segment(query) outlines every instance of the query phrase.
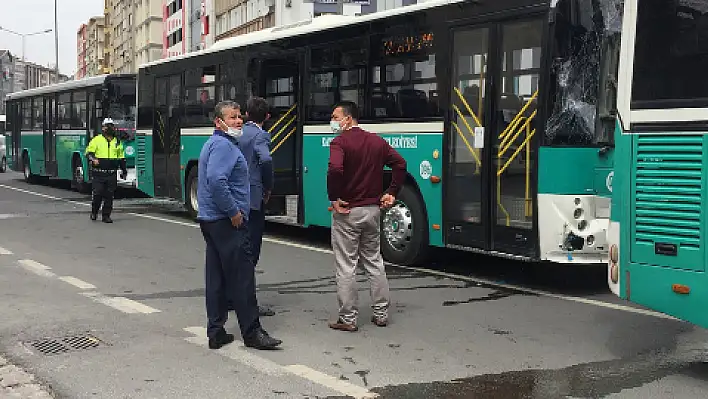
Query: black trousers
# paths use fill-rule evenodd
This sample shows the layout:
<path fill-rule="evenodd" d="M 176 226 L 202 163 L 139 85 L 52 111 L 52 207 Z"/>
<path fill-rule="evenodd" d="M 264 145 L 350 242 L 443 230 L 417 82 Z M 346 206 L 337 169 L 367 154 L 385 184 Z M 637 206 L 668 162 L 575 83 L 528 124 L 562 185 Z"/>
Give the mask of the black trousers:
<path fill-rule="evenodd" d="M 265 226 L 265 213 L 263 209 L 263 203 L 261 209 L 257 210 L 251 209 L 249 213 L 249 230 L 252 249 L 252 257 L 254 266 L 257 265 L 260 257 L 263 237 Z"/>
<path fill-rule="evenodd" d="M 103 202 L 102 213 L 103 216 L 110 216 L 113 208 L 113 202 L 114 196 L 117 186 L 117 174 L 115 173 L 110 174 L 106 173 L 95 173 L 92 177 L 92 213 L 97 214 Z"/>
<path fill-rule="evenodd" d="M 207 334 L 210 339 L 223 330 L 228 317 L 228 311 L 227 302 L 233 304 L 237 316 L 242 337 L 248 337 L 260 327 L 258 306 L 256 298 L 255 277 L 255 269 L 252 261 L 250 237 L 246 221 L 240 228 L 233 227 L 229 219 L 223 219 L 212 222 L 200 222 L 200 226 L 206 245 L 205 280 L 206 286 Z"/>

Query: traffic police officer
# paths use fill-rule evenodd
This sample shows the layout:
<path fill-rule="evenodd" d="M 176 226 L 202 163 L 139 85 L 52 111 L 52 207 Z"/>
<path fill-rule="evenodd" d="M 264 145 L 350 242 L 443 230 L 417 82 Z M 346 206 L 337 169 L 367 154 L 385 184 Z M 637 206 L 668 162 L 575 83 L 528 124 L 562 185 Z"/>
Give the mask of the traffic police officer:
<path fill-rule="evenodd" d="M 113 199 L 114 193 L 117 187 L 117 172 L 120 167 L 122 180 L 127 177 L 127 169 L 123 146 L 121 142 L 116 138 L 114 123 L 111 118 L 105 118 L 102 124 L 102 134 L 95 137 L 91 140 L 86 150 L 86 155 L 92 166 L 92 201 L 91 220 L 95 221 L 103 201 L 102 216 L 103 223 L 112 223 L 111 214 L 113 206 Z"/>

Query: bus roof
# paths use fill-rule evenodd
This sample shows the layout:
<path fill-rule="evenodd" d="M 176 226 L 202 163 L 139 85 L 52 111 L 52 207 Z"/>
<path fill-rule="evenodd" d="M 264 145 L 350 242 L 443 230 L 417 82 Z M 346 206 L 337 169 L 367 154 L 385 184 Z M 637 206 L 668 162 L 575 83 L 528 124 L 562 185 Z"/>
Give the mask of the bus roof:
<path fill-rule="evenodd" d="M 6 100 L 13 100 L 41 95 L 67 90 L 78 89 L 102 84 L 110 77 L 133 77 L 136 75 L 128 74 L 124 75 L 114 74 L 106 74 L 102 75 L 94 76 L 78 80 L 72 80 L 51 85 L 15 92 L 11 93 L 6 96 Z"/>
<path fill-rule="evenodd" d="M 338 28 L 361 23 L 374 21 L 390 17 L 441 6 L 462 2 L 466 0 L 431 0 L 424 2 L 359 16 L 325 15 L 287 25 L 269 28 L 217 41 L 210 48 L 170 58 L 161 59 L 140 65 L 138 69 L 143 69 L 151 66 L 173 62 L 198 56 L 270 41 Z"/>

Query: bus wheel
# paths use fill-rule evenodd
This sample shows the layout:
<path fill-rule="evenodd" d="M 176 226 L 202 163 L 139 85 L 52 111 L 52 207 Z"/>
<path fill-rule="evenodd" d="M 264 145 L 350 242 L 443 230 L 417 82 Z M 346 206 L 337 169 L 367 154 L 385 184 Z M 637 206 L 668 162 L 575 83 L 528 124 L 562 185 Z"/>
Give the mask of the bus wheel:
<path fill-rule="evenodd" d="M 85 194 L 89 192 L 88 185 L 84 180 L 84 172 L 82 163 L 79 158 L 75 157 L 72 162 L 73 166 L 73 184 L 77 191 L 82 194 Z"/>
<path fill-rule="evenodd" d="M 5 173 L 7 170 L 7 162 L 6 157 L 3 157 L 0 161 L 0 173 Z"/>
<path fill-rule="evenodd" d="M 187 178 L 185 186 L 186 190 L 185 207 L 186 205 L 187 210 L 192 218 L 196 218 L 198 211 L 197 191 L 198 185 L 198 166 L 196 165 L 191 168 Z"/>
<path fill-rule="evenodd" d="M 424 261 L 429 247 L 427 224 L 422 200 L 415 190 L 408 186 L 403 186 L 393 206 L 382 213 L 381 248 L 384 259 L 392 263 L 403 265 L 414 265 Z"/>

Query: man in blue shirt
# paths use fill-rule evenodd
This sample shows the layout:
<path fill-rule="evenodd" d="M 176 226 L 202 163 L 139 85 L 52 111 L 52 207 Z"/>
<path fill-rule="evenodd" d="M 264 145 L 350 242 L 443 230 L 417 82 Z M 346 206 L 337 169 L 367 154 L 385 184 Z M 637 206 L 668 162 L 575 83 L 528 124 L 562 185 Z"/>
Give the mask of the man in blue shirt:
<path fill-rule="evenodd" d="M 207 332 L 210 349 L 217 349 L 234 341 L 234 336 L 225 332 L 224 325 L 228 317 L 227 297 L 234 306 L 245 346 L 260 349 L 274 349 L 283 342 L 271 337 L 260 325 L 255 285 L 255 269 L 252 258 L 248 222 L 250 210 L 250 186 L 247 162 L 236 143 L 236 139 L 241 136 L 242 122 L 239 105 L 233 102 L 226 101 L 218 104 L 215 110 L 215 132 L 202 148 L 198 165 L 199 176 L 197 193 L 199 206 L 197 218 L 206 243 L 206 263 L 205 267 L 206 303 L 208 321 Z"/>
<path fill-rule="evenodd" d="M 270 148 L 271 138 L 269 133 L 262 129 L 263 124 L 269 115 L 269 106 L 266 100 L 260 97 L 253 97 L 247 101 L 246 114 L 248 121 L 243 128 L 243 134 L 238 140 L 238 145 L 244 156 L 248 165 L 250 181 L 250 197 L 249 230 L 252 247 L 253 265 L 257 266 L 260 256 L 265 225 L 265 205 L 268 201 L 273 188 L 274 174 Z M 259 315 L 264 316 L 273 316 L 274 312 L 266 307 L 259 307 Z"/>

